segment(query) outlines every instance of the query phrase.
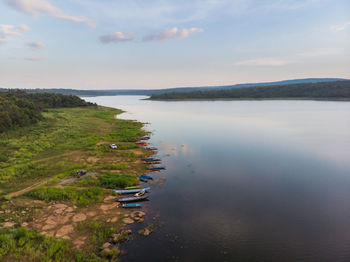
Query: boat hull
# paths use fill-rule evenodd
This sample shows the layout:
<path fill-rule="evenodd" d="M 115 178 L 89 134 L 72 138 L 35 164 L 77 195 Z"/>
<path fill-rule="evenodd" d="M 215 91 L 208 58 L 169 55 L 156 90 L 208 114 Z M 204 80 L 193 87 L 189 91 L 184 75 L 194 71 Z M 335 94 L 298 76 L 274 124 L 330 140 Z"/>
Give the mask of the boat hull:
<path fill-rule="evenodd" d="M 125 190 L 112 190 L 116 193 L 121 194 L 132 194 L 137 193 L 141 191 L 149 191 L 150 189 L 150 187 L 148 187 L 144 188 L 132 189 L 127 190 L 123 189 Z"/>
<path fill-rule="evenodd" d="M 129 197 L 123 198 L 116 200 L 119 202 L 135 202 L 145 200 L 149 197 L 147 196 L 142 196 L 140 197 Z"/>

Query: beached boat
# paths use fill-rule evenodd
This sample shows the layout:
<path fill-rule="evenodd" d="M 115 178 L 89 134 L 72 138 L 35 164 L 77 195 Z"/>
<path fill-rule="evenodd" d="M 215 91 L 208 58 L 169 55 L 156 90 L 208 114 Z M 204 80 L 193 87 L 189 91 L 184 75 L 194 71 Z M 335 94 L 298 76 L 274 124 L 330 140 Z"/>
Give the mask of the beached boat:
<path fill-rule="evenodd" d="M 150 189 L 150 187 L 145 187 L 147 188 L 142 188 L 130 189 L 114 190 L 112 190 L 116 193 L 121 194 L 132 194 L 137 193 L 141 191 L 149 191 Z"/>
<path fill-rule="evenodd" d="M 160 158 L 148 157 L 146 158 L 142 158 L 143 161 L 150 162 L 158 162 L 162 160 Z"/>
<path fill-rule="evenodd" d="M 147 146 L 147 143 L 145 142 L 135 142 L 136 145 Z"/>
<path fill-rule="evenodd" d="M 146 149 L 154 151 L 156 151 L 159 150 L 155 147 L 148 147 L 144 148 Z"/>
<path fill-rule="evenodd" d="M 157 164 L 161 164 L 161 161 L 151 161 L 153 162 L 147 161 L 149 162 L 144 162 L 145 164 L 152 165 Z"/>
<path fill-rule="evenodd" d="M 125 189 L 138 189 L 142 187 L 140 186 L 130 186 L 128 187 L 123 188 Z"/>
<path fill-rule="evenodd" d="M 144 175 L 140 175 L 139 178 L 140 181 L 147 182 L 148 180 L 152 180 L 154 179 L 150 176 Z"/>
<path fill-rule="evenodd" d="M 127 204 L 122 204 L 122 207 L 127 208 L 131 208 L 140 207 L 143 205 L 139 203 L 129 203 Z"/>
<path fill-rule="evenodd" d="M 150 136 L 145 136 L 141 137 L 138 137 L 139 140 L 149 140 L 150 138 Z"/>
<path fill-rule="evenodd" d="M 133 202 L 145 200 L 148 198 L 148 195 L 143 195 L 145 196 L 136 197 L 132 196 L 134 197 L 127 197 L 116 200 L 119 202 Z"/>
<path fill-rule="evenodd" d="M 163 166 L 154 166 L 156 167 L 151 167 L 148 169 L 153 170 L 160 170 L 167 169 Z"/>

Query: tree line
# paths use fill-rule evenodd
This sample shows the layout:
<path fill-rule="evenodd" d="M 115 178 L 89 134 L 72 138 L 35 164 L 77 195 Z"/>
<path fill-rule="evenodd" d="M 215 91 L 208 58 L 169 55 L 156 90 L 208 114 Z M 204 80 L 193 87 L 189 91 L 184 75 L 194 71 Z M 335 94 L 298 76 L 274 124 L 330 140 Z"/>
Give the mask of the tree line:
<path fill-rule="evenodd" d="M 255 86 L 251 87 L 235 88 L 224 90 L 196 91 L 190 92 L 174 92 L 158 94 L 155 94 L 150 97 L 151 100 L 170 100 L 213 99 L 279 99 L 277 98 L 286 99 L 327 99 L 331 100 L 344 99 L 350 99 L 350 81 L 334 81 L 332 82 L 308 83 L 281 85 L 267 86 Z"/>
<path fill-rule="evenodd" d="M 76 96 L 50 93 L 29 93 L 19 90 L 9 90 L 5 92 L 0 92 L 0 133 L 13 128 L 25 126 L 35 123 L 43 119 L 42 112 L 43 111 L 50 108 L 71 107 L 76 107 L 94 105 L 87 102 Z"/>

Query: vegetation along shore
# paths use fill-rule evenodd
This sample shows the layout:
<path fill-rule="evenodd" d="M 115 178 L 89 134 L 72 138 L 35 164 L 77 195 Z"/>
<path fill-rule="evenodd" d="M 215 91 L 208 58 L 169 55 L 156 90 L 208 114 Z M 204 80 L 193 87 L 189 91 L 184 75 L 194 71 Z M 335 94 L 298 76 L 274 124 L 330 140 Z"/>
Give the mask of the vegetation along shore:
<path fill-rule="evenodd" d="M 288 84 L 282 85 L 260 86 L 254 86 L 235 88 L 223 90 L 191 91 L 193 92 L 171 92 L 158 94 L 154 94 L 148 99 L 153 100 L 175 101 L 188 100 L 325 100 L 346 101 L 350 100 L 350 80 L 345 81 L 336 81 L 328 82 L 308 83 Z"/>
<path fill-rule="evenodd" d="M 135 144 L 138 137 L 148 134 L 142 129 L 143 124 L 135 121 L 118 119 L 114 117 L 122 112 L 121 110 L 98 106 L 84 101 L 78 97 L 55 94 L 29 94 L 22 91 L 8 91 L 0 94 L 0 227 L 0 261 L 117 261 L 122 252 L 119 248 L 119 243 L 126 241 L 130 238 L 130 230 L 125 229 L 125 225 L 137 222 L 142 223 L 145 212 L 121 208 L 112 189 L 139 185 L 138 174 L 145 174 L 149 172 L 147 167 L 140 158 L 153 154 L 151 150 Z M 152 225 L 144 225 L 145 232 L 150 233 Z M 117 149 L 109 148 L 112 143 L 117 144 Z M 81 170 L 86 170 L 79 175 L 73 175 Z"/>

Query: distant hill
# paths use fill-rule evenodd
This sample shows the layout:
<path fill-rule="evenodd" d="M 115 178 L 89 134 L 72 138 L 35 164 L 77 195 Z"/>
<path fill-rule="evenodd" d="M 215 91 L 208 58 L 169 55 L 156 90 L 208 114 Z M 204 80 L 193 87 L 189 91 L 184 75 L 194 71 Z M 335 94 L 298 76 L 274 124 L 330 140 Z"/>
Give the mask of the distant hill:
<path fill-rule="evenodd" d="M 153 89 L 149 90 L 143 89 L 132 90 L 128 89 L 114 90 L 89 90 L 67 89 L 20 89 L 30 93 L 54 93 L 70 95 L 85 96 L 103 96 L 126 95 L 146 95 L 150 96 L 156 94 L 171 92 L 187 92 L 209 90 L 224 90 L 228 89 L 246 87 L 259 86 L 288 85 L 302 83 L 310 83 L 331 82 L 336 81 L 347 80 L 348 79 L 336 78 L 308 78 L 304 79 L 299 79 L 279 81 L 273 82 L 253 83 L 237 84 L 233 85 L 217 86 L 186 87 L 182 87 L 165 89 Z M 0 89 L 0 93 L 2 91 L 7 91 L 7 89 Z"/>
<path fill-rule="evenodd" d="M 281 84 L 238 87 L 227 89 L 200 90 L 189 92 L 172 92 L 156 94 L 153 94 L 150 99 L 153 100 L 204 100 L 227 99 L 307 99 L 332 100 L 350 100 L 350 80 L 346 80 L 344 81 L 318 82 L 298 83 Z"/>

